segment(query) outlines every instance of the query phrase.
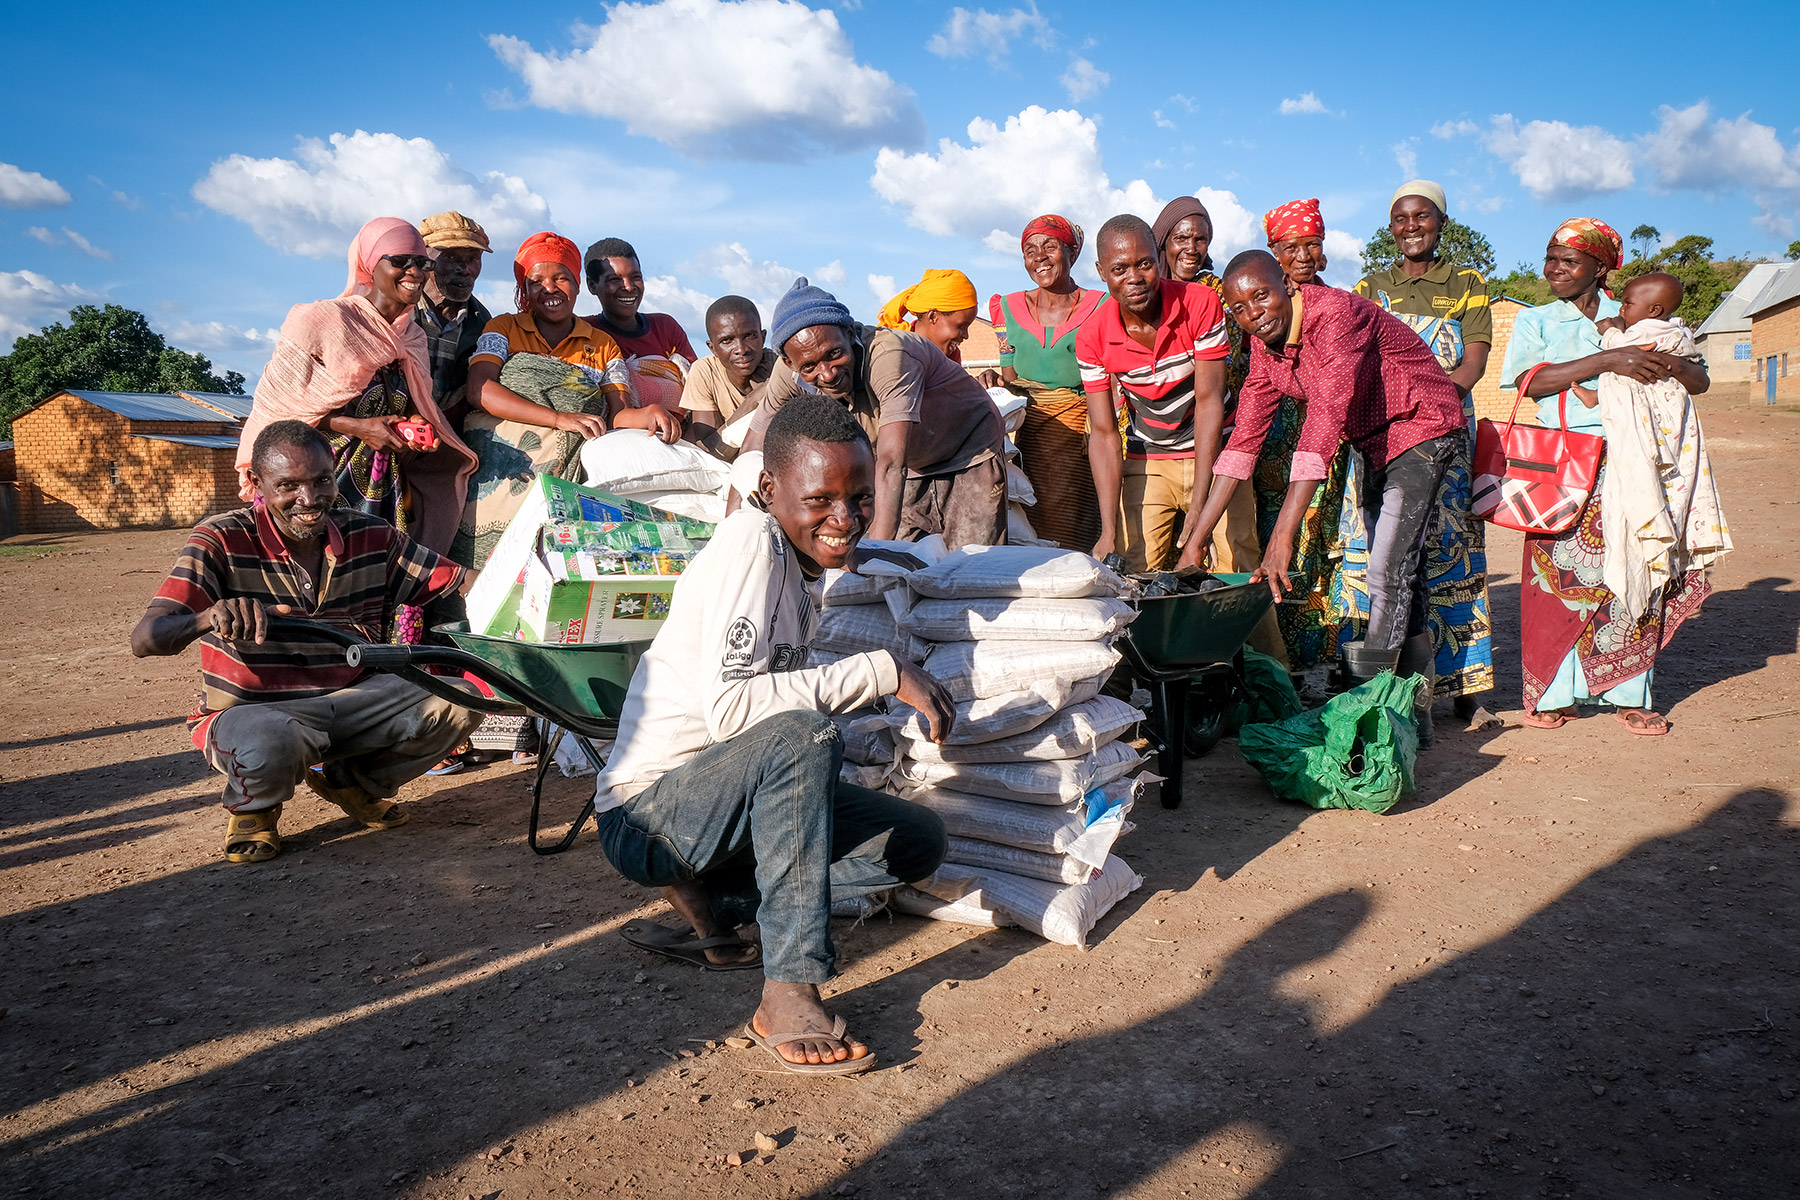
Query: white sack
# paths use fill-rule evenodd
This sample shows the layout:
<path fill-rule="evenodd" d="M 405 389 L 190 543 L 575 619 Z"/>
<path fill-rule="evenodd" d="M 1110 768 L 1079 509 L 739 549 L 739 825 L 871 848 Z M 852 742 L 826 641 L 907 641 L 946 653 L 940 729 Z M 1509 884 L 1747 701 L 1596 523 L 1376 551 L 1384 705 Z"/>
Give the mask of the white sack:
<path fill-rule="evenodd" d="M 926 762 L 902 758 L 892 781 L 903 795 L 910 797 L 921 787 L 936 787 L 1025 803 L 1059 806 L 1081 800 L 1091 789 L 1122 778 L 1143 764 L 1143 755 L 1123 740 L 1110 741 L 1091 754 L 1065 759 L 986 764 Z"/>
<path fill-rule="evenodd" d="M 725 520 L 726 498 L 719 493 L 676 491 L 637 493 L 632 499 L 684 516 L 717 524 Z"/>
<path fill-rule="evenodd" d="M 1068 856 L 1021 849 L 973 839 L 952 836 L 948 840 L 948 850 L 944 861 L 949 864 L 1003 872 L 1025 878 L 1042 880 L 1063 885 L 1087 883 L 1092 877 L 1096 868 Z"/>
<path fill-rule="evenodd" d="M 647 492 L 717 492 L 727 483 L 729 467 L 695 444 L 684 441 L 668 444 L 644 429 L 618 429 L 584 443 L 580 457 L 588 485 L 623 496 L 635 496 Z"/>
<path fill-rule="evenodd" d="M 856 571 L 827 570 L 821 578 L 820 600 L 823 606 L 881 602 L 885 593 L 909 575 L 908 569 L 895 563 L 876 558 L 863 562 Z M 917 542 L 863 539 L 858 548 L 889 550 L 911 555 L 928 565 L 936 563 L 948 552 L 940 534 L 933 534 Z"/>
<path fill-rule="evenodd" d="M 1138 611 L 1119 599 L 1056 599 L 1031 597 L 1016 599 L 920 599 L 901 617 L 901 627 L 909 634 L 933 642 L 1000 640 L 1041 640 L 1096 641 L 1113 635 L 1135 620 Z"/>
<path fill-rule="evenodd" d="M 928 740 L 908 736 L 904 729 L 896 730 L 896 739 L 906 757 L 927 762 L 985 763 L 1012 763 L 1024 760 L 1065 759 L 1087 754 L 1118 738 L 1145 716 L 1141 711 L 1114 697 L 1102 695 L 1063 710 L 1031 731 L 974 745 L 939 745 Z"/>
<path fill-rule="evenodd" d="M 946 907 L 962 913 L 978 909 L 992 916 L 969 923 L 1020 925 L 1053 942 L 1086 949 L 1086 939 L 1092 928 L 1118 902 L 1144 882 L 1118 857 L 1110 857 L 1099 874 L 1086 884 L 1063 886 L 999 872 L 946 864 L 926 880 L 896 892 L 894 906 L 903 912 L 943 919 L 959 918 L 938 916 Z M 935 896 L 941 903 L 934 906 L 920 896 Z"/>
<path fill-rule="evenodd" d="M 900 631 L 887 604 L 876 603 L 833 607 L 822 610 L 818 632 L 813 642 L 814 649 L 841 654 L 861 653 L 879 649 L 889 650 L 899 657 L 911 660 L 909 636 Z"/>
<path fill-rule="evenodd" d="M 987 389 L 988 395 L 993 401 L 1001 417 L 1007 435 L 1015 433 L 1023 424 L 1029 403 L 1028 397 L 1019 395 L 1004 387 L 998 386 Z"/>
<path fill-rule="evenodd" d="M 1101 676 L 1085 680 L 1061 680 L 1046 677 L 1035 682 L 1032 686 L 998 696 L 957 703 L 954 722 L 944 745 L 973 745 L 1026 733 L 1045 723 L 1059 711 L 1097 697 L 1106 679 Z M 887 718 L 902 737 L 915 740 L 928 739 L 928 725 L 923 716 L 909 705 L 897 704 Z"/>
<path fill-rule="evenodd" d="M 932 789 L 911 796 L 912 802 L 938 813 L 949 835 L 1048 854 L 1065 855 L 1096 869 L 1104 864 L 1117 839 L 1133 827 L 1126 821 L 1140 789 L 1134 781 L 1119 780 L 1095 792 L 1093 800 L 1057 807 L 1017 803 L 1005 800 Z"/>
<path fill-rule="evenodd" d="M 1074 551 L 1024 546 L 993 546 L 969 545 L 952 552 L 936 564 L 908 576 L 909 587 L 923 597 L 946 599 L 1006 598 L 1034 597 L 1049 598 L 1115 597 L 1126 591 L 1126 580 L 1092 556 Z"/>
<path fill-rule="evenodd" d="M 1034 506 L 1039 502 L 1029 478 L 1017 463 L 1009 461 L 1006 465 L 1009 502 L 1030 506 Z"/>
<path fill-rule="evenodd" d="M 1018 502 L 1008 502 L 1006 543 L 1016 546 L 1058 547 L 1059 543 L 1049 540 L 1039 538 L 1023 507 Z"/>
<path fill-rule="evenodd" d="M 1018 690 L 1039 679 L 1078 680 L 1108 676 L 1121 657 L 1109 644 L 1099 642 L 992 641 L 935 643 L 924 660 L 924 670 L 943 684 L 954 700 L 964 701 Z"/>
<path fill-rule="evenodd" d="M 865 712 L 839 715 L 832 717 L 839 729 L 844 749 L 844 759 L 848 762 L 865 766 L 884 765 L 891 768 L 899 757 L 887 717 L 881 714 Z"/>

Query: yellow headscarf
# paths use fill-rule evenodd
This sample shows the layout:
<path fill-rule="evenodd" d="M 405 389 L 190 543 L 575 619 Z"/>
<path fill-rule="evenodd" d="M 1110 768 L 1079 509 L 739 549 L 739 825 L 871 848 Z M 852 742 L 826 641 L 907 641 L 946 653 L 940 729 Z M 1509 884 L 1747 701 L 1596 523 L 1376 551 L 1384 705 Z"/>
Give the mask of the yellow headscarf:
<path fill-rule="evenodd" d="M 880 325 L 893 329 L 905 329 L 909 327 L 903 318 L 909 313 L 915 315 L 928 311 L 953 312 L 975 307 L 979 301 L 975 287 L 965 274 L 958 270 L 932 268 L 925 271 L 920 282 L 900 292 L 883 307 L 880 314 Z"/>

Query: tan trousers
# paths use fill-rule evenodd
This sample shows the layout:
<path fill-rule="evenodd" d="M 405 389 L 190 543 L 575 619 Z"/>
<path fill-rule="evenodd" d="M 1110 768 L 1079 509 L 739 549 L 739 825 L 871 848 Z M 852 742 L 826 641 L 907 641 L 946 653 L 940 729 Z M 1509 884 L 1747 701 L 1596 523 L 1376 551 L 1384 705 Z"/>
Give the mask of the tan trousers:
<path fill-rule="evenodd" d="M 1177 539 L 1190 507 L 1195 472 L 1193 458 L 1126 460 L 1122 465 L 1121 488 L 1120 544 L 1129 570 L 1134 573 L 1170 569 L 1178 558 Z M 1238 488 L 1224 517 L 1213 533 L 1211 568 L 1215 573 L 1250 572 L 1260 565 L 1261 549 L 1256 527 L 1255 491 L 1246 484 Z"/>

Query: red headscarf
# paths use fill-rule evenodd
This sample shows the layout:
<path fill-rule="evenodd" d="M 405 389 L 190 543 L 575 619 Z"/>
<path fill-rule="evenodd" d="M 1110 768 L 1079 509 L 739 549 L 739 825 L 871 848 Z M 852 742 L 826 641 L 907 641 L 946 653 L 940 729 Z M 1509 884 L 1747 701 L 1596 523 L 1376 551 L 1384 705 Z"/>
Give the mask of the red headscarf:
<path fill-rule="evenodd" d="M 1308 236 L 1323 237 L 1325 232 L 1318 199 L 1289 201 L 1265 214 L 1263 223 L 1270 247 L 1292 238 Z"/>
<path fill-rule="evenodd" d="M 582 273 L 582 255 L 575 243 L 553 232 L 536 233 L 522 243 L 515 256 L 513 267 L 516 285 L 515 301 L 518 312 L 526 311 L 526 280 L 531 269 L 540 263 L 551 262 L 566 266 L 578 289 Z"/>
<path fill-rule="evenodd" d="M 1571 218 L 1560 225 L 1551 238 L 1549 246 L 1561 245 L 1576 249 L 1596 259 L 1608 270 L 1615 270 L 1622 266 L 1622 238 L 1612 227 L 1596 219 L 1588 218 Z"/>
<path fill-rule="evenodd" d="M 1081 227 L 1070 222 L 1061 216 L 1053 214 L 1045 214 L 1035 218 L 1027 224 L 1021 236 L 1021 249 L 1033 235 L 1044 234 L 1070 247 L 1071 257 L 1078 255 L 1084 241 L 1084 234 Z"/>

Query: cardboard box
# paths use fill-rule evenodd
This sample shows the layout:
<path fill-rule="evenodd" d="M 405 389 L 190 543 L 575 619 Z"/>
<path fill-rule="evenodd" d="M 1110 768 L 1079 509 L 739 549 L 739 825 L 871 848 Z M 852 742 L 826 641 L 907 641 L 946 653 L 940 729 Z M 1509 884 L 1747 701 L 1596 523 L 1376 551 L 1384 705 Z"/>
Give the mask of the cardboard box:
<path fill-rule="evenodd" d="M 674 524 L 683 537 L 696 540 L 710 537 L 715 526 L 547 475 L 536 476 L 531 488 L 467 596 L 470 630 L 492 636 L 510 637 L 517 631 L 522 587 L 528 562 L 538 560 L 539 533 L 550 523 L 584 522 L 617 526 L 632 522 Z"/>
<path fill-rule="evenodd" d="M 636 642 L 654 639 L 668 617 L 677 576 L 625 577 L 559 580 L 534 554 L 527 563 L 515 630 L 524 640 L 555 644 Z"/>

